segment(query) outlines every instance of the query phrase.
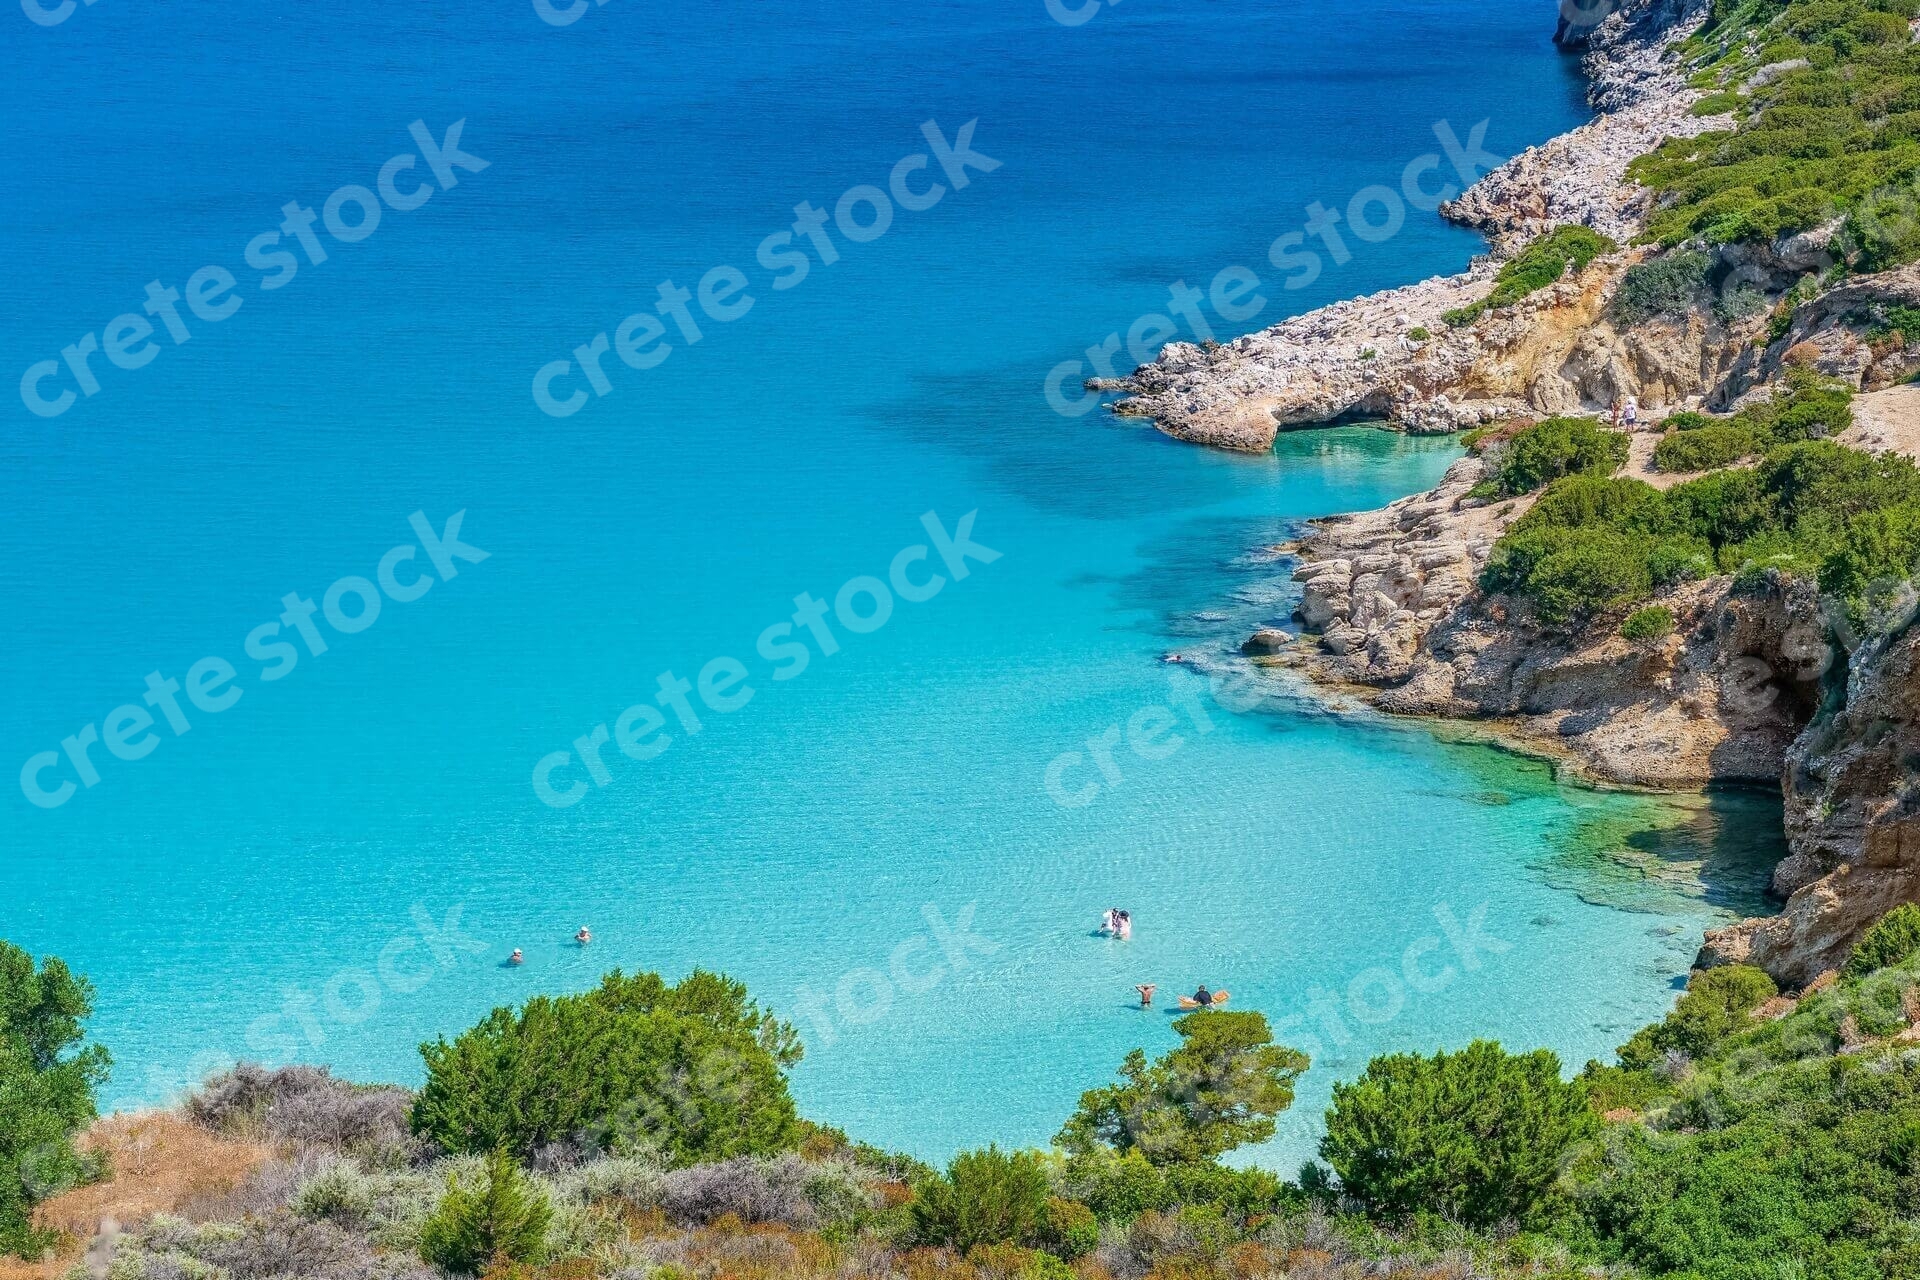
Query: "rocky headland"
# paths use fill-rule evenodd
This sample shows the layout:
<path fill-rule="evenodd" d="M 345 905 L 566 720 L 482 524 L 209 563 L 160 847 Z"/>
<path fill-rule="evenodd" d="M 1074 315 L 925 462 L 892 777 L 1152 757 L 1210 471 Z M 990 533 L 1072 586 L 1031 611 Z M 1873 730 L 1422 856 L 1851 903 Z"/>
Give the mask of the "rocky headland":
<path fill-rule="evenodd" d="M 1614 625 L 1573 633 L 1537 624 L 1526 607 L 1479 586 L 1493 545 L 1534 499 L 1473 497 L 1487 463 L 1472 454 L 1456 463 L 1437 488 L 1376 511 L 1319 521 L 1296 546 L 1300 641 L 1264 631 L 1246 650 L 1260 662 L 1299 673 L 1307 687 L 1403 715 L 1472 719 L 1522 749 L 1550 755 L 1592 781 L 1672 790 L 1730 783 L 1781 787 L 1790 853 L 1773 875 L 1783 912 L 1710 931 L 1699 964 L 1756 963 L 1787 986 L 1802 986 L 1839 963 L 1861 932 L 1892 905 L 1920 899 L 1920 633 L 1900 627 L 1866 642 L 1846 632 L 1809 582 L 1768 574 L 1757 582 L 1723 575 L 1679 586 L 1660 599 L 1675 615 L 1672 633 L 1654 642 L 1626 640 Z M 1556 37 L 1581 44 L 1597 118 L 1572 132 L 1509 159 L 1442 209 L 1446 216 L 1484 231 L 1494 251 L 1465 272 L 1329 306 L 1216 347 L 1175 343 L 1124 380 L 1116 414 L 1145 418 L 1174 438 L 1225 449 L 1265 452 L 1280 431 L 1365 419 L 1422 434 L 1564 414 L 1594 414 L 1631 395 L 1653 419 L 1680 409 L 1727 410 L 1766 394 L 1788 364 L 1808 365 L 1861 391 L 1844 444 L 1920 457 L 1920 389 L 1895 385 L 1920 368 L 1920 344 L 1862 334 L 1858 318 L 1867 304 L 1920 306 L 1920 265 L 1858 276 L 1807 297 L 1809 274 L 1830 266 L 1831 226 L 1765 243 L 1715 247 L 1716 296 L 1664 314 L 1622 320 L 1612 304 L 1626 270 L 1658 250 L 1633 244 L 1656 198 L 1626 175 L 1629 163 L 1666 139 L 1729 126 L 1726 117 L 1700 116 L 1672 45 L 1700 28 L 1708 7 L 1697 0 L 1629 0 L 1591 30 Z M 1623 245 L 1512 304 L 1450 326 L 1442 316 L 1486 297 L 1502 261 L 1543 231 L 1573 223 Z M 1634 436 L 1627 472 L 1663 488 L 1683 479 L 1650 470 L 1653 433 Z"/>

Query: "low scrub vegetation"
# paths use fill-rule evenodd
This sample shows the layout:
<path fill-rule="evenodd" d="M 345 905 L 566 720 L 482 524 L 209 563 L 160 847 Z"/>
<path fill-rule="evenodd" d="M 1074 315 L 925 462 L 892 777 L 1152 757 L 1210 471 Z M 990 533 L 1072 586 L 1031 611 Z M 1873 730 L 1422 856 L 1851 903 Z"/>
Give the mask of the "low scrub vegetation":
<path fill-rule="evenodd" d="M 1608 477 L 1605 465 L 1570 470 L 1550 482 L 1536 504 L 1499 539 L 1483 573 L 1482 586 L 1531 601 L 1540 620 L 1552 626 L 1581 626 L 1602 615 L 1621 616 L 1675 585 L 1719 573 L 1752 575 L 1765 571 L 1812 578 L 1862 619 L 1881 585 L 1910 578 L 1920 564 L 1920 471 L 1899 455 L 1870 455 L 1821 438 L 1849 423 L 1848 393 L 1801 369 L 1782 393 L 1717 422 L 1695 414 L 1677 415 L 1654 455 L 1662 469 L 1709 472 L 1663 492 L 1638 480 Z M 1660 616 L 1642 611 L 1629 638 L 1653 638 Z M 1494 491 L 1510 493 L 1509 457 L 1494 458 Z M 1752 468 L 1727 468 L 1727 463 L 1758 457 Z M 1523 433 L 1509 447 L 1516 452 L 1527 438 Z"/>
<path fill-rule="evenodd" d="M 1294 1180 L 1220 1162 L 1235 1146 L 1270 1136 L 1306 1058 L 1275 1043 L 1259 1013 L 1200 1012 L 1179 1020 L 1181 1043 L 1156 1060 L 1130 1054 L 1117 1084 L 1088 1092 L 1052 1151 L 963 1151 L 941 1172 L 800 1121 L 798 1150 L 675 1165 L 662 1145 L 620 1156 L 587 1141 L 463 1155 L 396 1135 L 391 1090 L 355 1086 L 308 1068 L 243 1068 L 208 1082 L 182 1109 L 207 1131 L 268 1141 L 278 1153 L 224 1190 L 135 1224 L 113 1253 L 113 1280 L 442 1280 L 676 1280 L 733 1276 L 764 1280 L 1250 1280 L 1254 1277 L 1577 1280 L 1592 1276 L 1717 1280 L 1790 1273 L 1808 1280 L 1867 1280 L 1916 1274 L 1915 1135 L 1920 1133 L 1920 1028 L 1920 906 L 1887 915 L 1856 946 L 1840 983 L 1790 1001 L 1758 970 L 1737 965 L 1696 973 L 1670 1014 L 1569 1079 L 1550 1051 L 1512 1053 L 1487 1040 L 1451 1052 L 1386 1054 L 1336 1089 L 1319 1154 Z M 785 1034 L 740 992 L 720 1022 L 759 1029 L 752 1039 L 774 1057 Z M 1616 481 L 1580 478 L 1596 511 L 1639 501 Z M 52 960 L 42 970 L 7 970 L 6 1011 L 48 971 L 78 983 Z M 522 1041 L 531 1058 L 567 1050 L 566 1040 Z M 51 1035 L 72 1052 L 78 1022 Z"/>
<path fill-rule="evenodd" d="M 1557 479 L 1572 475 L 1610 475 L 1626 462 L 1630 446 L 1624 434 L 1603 428 L 1597 419 L 1586 417 L 1551 417 L 1483 447 L 1482 453 L 1488 462 L 1488 478 L 1475 488 L 1473 496 L 1484 498 L 1511 497 L 1529 493 Z M 1469 445 L 1484 443 L 1473 439 Z"/>
<path fill-rule="evenodd" d="M 1920 256 L 1920 224 L 1915 220 L 1911 187 L 1920 165 L 1920 60 L 1907 25 L 1917 6 L 1910 0 L 1716 0 L 1708 24 L 1681 47 L 1695 69 L 1694 84 L 1717 91 L 1701 107 L 1709 113 L 1734 112 L 1734 127 L 1669 141 L 1634 162 L 1628 174 L 1662 193 L 1662 205 L 1649 221 L 1645 238 L 1673 246 L 1694 238 L 1710 243 L 1767 240 L 1812 228 L 1833 217 L 1846 218 L 1840 247 L 1855 270 L 1880 270 Z M 1764 81 L 1753 76 L 1763 65 L 1771 69 Z"/>
<path fill-rule="evenodd" d="M 1622 622 L 1621 635 L 1631 641 L 1649 641 L 1661 639 L 1672 634 L 1675 628 L 1675 615 L 1671 609 L 1663 605 L 1653 605 L 1636 610 Z"/>
<path fill-rule="evenodd" d="M 1631 266 L 1623 274 L 1610 306 L 1615 321 L 1628 325 L 1640 323 L 1661 315 L 1684 314 L 1708 287 L 1714 262 L 1712 255 L 1695 250 L 1674 250 Z"/>
<path fill-rule="evenodd" d="M 1489 310 L 1508 306 L 1557 281 L 1569 270 L 1581 271 L 1597 257 L 1617 247 L 1613 241 L 1583 226 L 1569 225 L 1556 228 L 1537 237 L 1499 269 L 1488 297 L 1470 305 L 1448 311 L 1441 317 L 1448 325 L 1457 327 L 1470 323 Z"/>

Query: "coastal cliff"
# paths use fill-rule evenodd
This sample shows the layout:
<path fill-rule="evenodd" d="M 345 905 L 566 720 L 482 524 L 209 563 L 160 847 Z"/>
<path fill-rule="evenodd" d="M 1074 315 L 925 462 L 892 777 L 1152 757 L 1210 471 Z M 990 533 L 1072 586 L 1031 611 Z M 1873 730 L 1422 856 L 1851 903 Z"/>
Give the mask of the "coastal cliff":
<path fill-rule="evenodd" d="M 1736 127 L 1693 81 L 1674 46 L 1701 30 L 1708 6 L 1683 0 L 1630 0 L 1589 31 L 1562 29 L 1555 39 L 1583 46 L 1595 120 L 1508 160 L 1442 209 L 1447 217 L 1486 233 L 1494 252 L 1464 272 L 1329 306 L 1216 347 L 1173 343 L 1124 381 L 1117 415 L 1144 418 L 1178 440 L 1263 453 L 1280 431 L 1369 418 L 1406 432 L 1510 431 L 1544 416 L 1594 414 L 1633 396 L 1652 421 L 1679 411 L 1728 411 L 1771 399 L 1796 368 L 1861 394 L 1839 443 L 1870 453 L 1920 457 L 1920 390 L 1898 385 L 1920 368 L 1920 341 L 1870 318 L 1920 308 L 1920 263 L 1869 273 L 1835 271 L 1839 218 L 1779 236 L 1666 250 L 1643 235 L 1662 198 L 1629 175 L 1629 165 L 1664 142 Z M 1754 963 L 1788 986 L 1802 986 L 1837 964 L 1873 920 L 1898 903 L 1920 900 L 1920 636 L 1900 622 L 1866 638 L 1853 634 L 1808 576 L 1774 571 L 1712 574 L 1661 589 L 1666 633 L 1627 639 L 1617 617 L 1585 628 L 1544 624 L 1528 604 L 1484 586 L 1494 548 L 1540 495 L 1491 493 L 1488 456 L 1476 452 L 1456 463 L 1438 488 L 1373 512 L 1319 521 L 1296 546 L 1300 643 L 1253 645 L 1259 662 L 1297 672 L 1310 687 L 1397 714 L 1475 720 L 1518 747 L 1553 756 L 1595 781 L 1673 790 L 1726 783 L 1782 787 L 1789 850 L 1773 877 L 1784 911 L 1710 932 L 1698 964 Z M 1599 249 L 1511 302 L 1488 305 L 1505 267 L 1555 227 L 1586 227 Z M 1651 308 L 1622 305 L 1630 271 L 1676 252 L 1691 253 L 1692 291 Z M 1654 466 L 1655 432 L 1631 435 L 1619 473 L 1662 491 L 1688 479 Z M 1797 64 L 1747 69 L 1739 88 L 1751 94 Z"/>

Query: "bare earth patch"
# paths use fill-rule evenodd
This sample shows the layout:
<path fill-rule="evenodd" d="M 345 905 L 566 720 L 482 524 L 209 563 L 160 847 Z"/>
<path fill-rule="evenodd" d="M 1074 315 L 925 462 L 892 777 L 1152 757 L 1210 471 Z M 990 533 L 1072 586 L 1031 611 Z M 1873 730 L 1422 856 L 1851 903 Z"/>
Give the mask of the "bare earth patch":
<path fill-rule="evenodd" d="M 76 1189 L 46 1202 L 37 1211 L 37 1222 L 68 1236 L 53 1258 L 35 1264 L 0 1256 L 0 1280 L 51 1280 L 73 1265 L 107 1217 L 127 1228 L 160 1213 L 175 1212 L 194 1198 L 228 1192 L 273 1153 L 269 1148 L 219 1137 L 167 1112 L 142 1112 L 108 1117 L 96 1123 L 80 1141 L 82 1149 L 106 1151 L 112 1176 L 98 1184 Z"/>
<path fill-rule="evenodd" d="M 1920 386 L 1903 384 L 1855 396 L 1851 405 L 1854 416 L 1854 425 L 1837 437 L 1840 443 L 1874 452 L 1895 452 L 1920 460 Z"/>

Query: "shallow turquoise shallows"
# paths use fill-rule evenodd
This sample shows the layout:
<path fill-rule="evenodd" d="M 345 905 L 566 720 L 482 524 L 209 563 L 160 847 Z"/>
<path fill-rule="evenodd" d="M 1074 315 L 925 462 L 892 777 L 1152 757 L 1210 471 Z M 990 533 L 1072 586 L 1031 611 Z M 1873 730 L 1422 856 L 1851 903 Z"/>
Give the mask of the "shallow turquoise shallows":
<path fill-rule="evenodd" d="M 1259 459 L 1205 454 L 1104 415 L 1058 416 L 1042 393 L 1047 371 L 1234 264 L 1260 275 L 1264 311 L 1214 328 L 1222 339 L 1316 304 L 1462 266 L 1479 241 L 1420 210 L 1294 291 L 1266 258 L 1272 240 L 1440 149 L 1435 122 L 1508 154 L 1580 119 L 1579 89 L 1543 4 L 1126 1 L 1068 27 L 1032 3 L 594 5 L 560 28 L 523 3 L 249 7 L 101 0 L 51 28 L 0 22 L 9 199 L 0 210 L 0 355 L 6 382 L 210 263 L 233 271 L 241 309 L 130 372 L 93 358 L 101 390 L 51 419 L 7 399 L 0 490 L 5 777 L 47 751 L 44 785 L 78 778 L 60 746 L 164 678 L 225 658 L 241 698 L 217 714 L 194 707 L 137 762 L 90 747 L 100 780 L 47 810 L 11 786 L 1 814 L 0 937 L 69 959 L 98 985 L 96 1033 L 117 1056 L 110 1104 L 157 1103 L 223 1060 L 261 1056 L 327 1062 L 354 1079 L 419 1080 L 418 1042 L 538 992 L 582 989 L 606 968 L 724 969 L 800 1026 L 809 1050 L 793 1081 L 806 1114 L 930 1158 L 978 1143 L 1041 1144 L 1130 1048 L 1170 1045 L 1170 999 L 1204 981 L 1268 1016 L 1316 1060 L 1281 1138 L 1252 1157 L 1288 1169 L 1307 1155 L 1331 1085 L 1378 1052 L 1495 1037 L 1583 1062 L 1661 1011 L 1707 923 L 1754 904 L 1766 805 L 1734 796 L 1683 808 L 1559 787 L 1542 767 L 1411 727 L 1333 720 L 1272 685 L 1253 711 L 1177 702 L 1167 650 L 1227 672 L 1240 637 L 1290 612 L 1289 566 L 1262 553 L 1314 515 L 1373 506 L 1432 484 L 1459 450 L 1360 427 L 1291 436 Z M 485 162 L 352 244 L 319 232 L 329 257 L 268 292 L 245 246 L 346 183 L 372 188 L 416 120 Z M 563 420 L 534 407 L 534 373 L 722 263 L 743 269 L 754 308 L 687 341 L 647 372 L 606 357 L 609 390 Z M 777 292 L 755 246 L 860 183 L 886 190 L 895 164 L 978 119 L 971 145 L 998 168 L 908 170 L 947 195 L 864 243 L 832 231 L 840 260 Z M 459 538 L 487 553 L 365 625 L 351 583 L 284 679 L 267 681 L 246 636 L 344 577 L 379 578 L 383 553 L 464 510 Z M 870 627 L 875 595 L 855 587 L 833 643 L 787 681 L 755 649 L 764 630 L 929 539 L 926 512 L 999 556 L 901 562 L 910 584 L 938 571 L 945 587 Z M 691 729 L 666 712 L 666 749 L 642 762 L 609 745 L 595 786 L 573 743 L 722 657 L 743 664 L 752 699 Z M 535 795 L 535 764 L 558 751 L 578 803 L 555 809 Z M 1090 936 L 1107 906 L 1132 910 L 1130 942 Z"/>

